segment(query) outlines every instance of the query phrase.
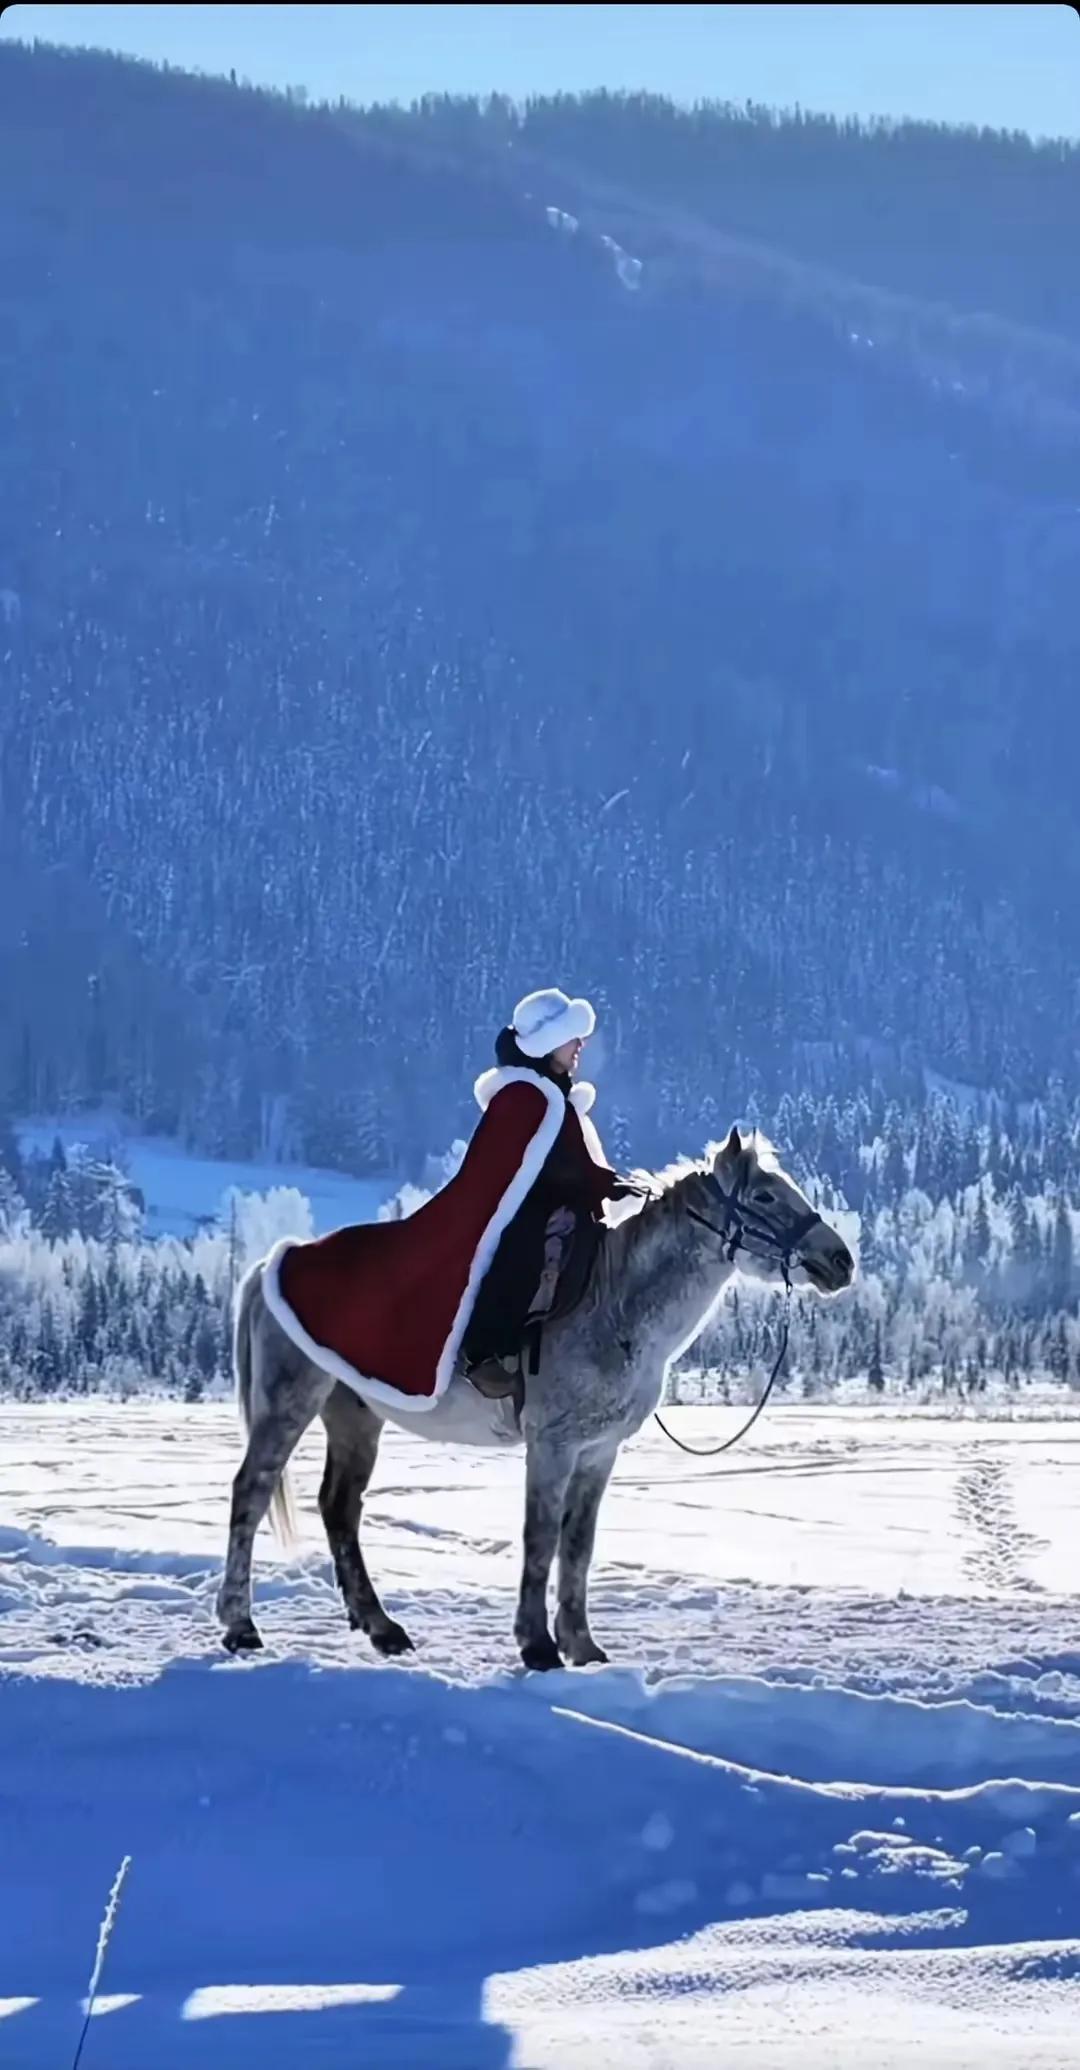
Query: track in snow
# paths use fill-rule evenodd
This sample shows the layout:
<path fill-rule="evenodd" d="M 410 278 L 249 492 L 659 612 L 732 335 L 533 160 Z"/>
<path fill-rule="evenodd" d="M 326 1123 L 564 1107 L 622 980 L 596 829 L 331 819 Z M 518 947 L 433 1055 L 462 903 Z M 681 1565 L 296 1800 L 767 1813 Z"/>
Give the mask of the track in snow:
<path fill-rule="evenodd" d="M 971 1533 L 972 1545 L 964 1557 L 964 1570 L 974 1582 L 994 1591 L 1013 1591 L 1022 1585 L 1031 1559 L 1048 1549 L 1047 1540 L 1019 1527 L 1015 1512 L 1011 1463 L 1006 1451 L 985 1451 L 979 1448 L 957 1480 L 956 1501 L 958 1514 Z"/>

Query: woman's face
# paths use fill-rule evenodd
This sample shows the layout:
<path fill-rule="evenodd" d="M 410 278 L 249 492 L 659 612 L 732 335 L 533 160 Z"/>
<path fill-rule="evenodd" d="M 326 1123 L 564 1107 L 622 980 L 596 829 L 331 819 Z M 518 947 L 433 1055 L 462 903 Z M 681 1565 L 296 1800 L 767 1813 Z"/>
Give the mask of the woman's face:
<path fill-rule="evenodd" d="M 575 1074 L 584 1045 L 582 1039 L 576 1038 L 551 1052 L 550 1063 L 555 1071 L 573 1076 Z"/>

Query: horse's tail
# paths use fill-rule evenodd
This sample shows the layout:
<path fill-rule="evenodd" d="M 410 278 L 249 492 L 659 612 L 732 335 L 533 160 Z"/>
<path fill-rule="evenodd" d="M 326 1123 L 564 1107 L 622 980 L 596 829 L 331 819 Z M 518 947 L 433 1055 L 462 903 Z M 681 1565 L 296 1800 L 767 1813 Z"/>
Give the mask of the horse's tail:
<path fill-rule="evenodd" d="M 250 1313 L 253 1299 L 261 1278 L 261 1262 L 255 1265 L 246 1273 L 237 1286 L 234 1297 L 233 1338 L 233 1357 L 237 1406 L 245 1436 L 250 1436 L 253 1418 L 252 1397 L 252 1366 L 250 1324 Z"/>
<path fill-rule="evenodd" d="M 245 1435 L 248 1439 L 265 1403 L 260 1372 L 252 1354 L 251 1313 L 255 1298 L 261 1291 L 262 1261 L 258 1261 L 245 1275 L 236 1290 L 234 1313 L 233 1350 L 237 1405 Z M 298 1540 L 295 1505 L 287 1468 L 276 1483 L 270 1502 L 270 1517 L 276 1537 L 284 1549 L 292 1549 Z"/>

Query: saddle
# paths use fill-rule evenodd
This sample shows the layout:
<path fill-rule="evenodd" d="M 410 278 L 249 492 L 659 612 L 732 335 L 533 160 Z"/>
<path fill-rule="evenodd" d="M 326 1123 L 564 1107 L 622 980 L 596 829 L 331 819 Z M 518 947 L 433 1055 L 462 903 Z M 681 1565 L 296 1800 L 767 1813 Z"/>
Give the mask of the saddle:
<path fill-rule="evenodd" d="M 540 1314 L 526 1316 L 519 1342 L 509 1354 L 482 1356 L 466 1369 L 465 1378 L 487 1399 L 513 1398 L 516 1422 L 520 1425 L 524 1405 L 526 1373 L 534 1377 L 539 1372 L 544 1328 L 568 1317 L 580 1307 L 589 1290 L 605 1234 L 604 1226 L 584 1219 L 578 1225 L 561 1270 L 551 1305 Z"/>

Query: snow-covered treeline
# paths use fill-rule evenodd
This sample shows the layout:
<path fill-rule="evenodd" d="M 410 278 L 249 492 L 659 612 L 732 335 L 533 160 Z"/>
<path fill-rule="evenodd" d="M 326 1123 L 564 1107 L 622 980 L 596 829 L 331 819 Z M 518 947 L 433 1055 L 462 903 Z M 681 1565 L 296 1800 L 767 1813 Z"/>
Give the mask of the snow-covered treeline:
<path fill-rule="evenodd" d="M 1037 1378 L 1080 1384 L 1080 1329 L 1074 1295 L 1077 1216 L 1057 1194 L 1000 1196 L 987 1176 L 953 1202 L 908 1188 L 894 1205 L 860 1216 L 839 1206 L 828 1185 L 815 1190 L 861 1258 L 855 1289 L 837 1302 L 795 1301 L 792 1312 L 787 1381 L 814 1397 L 847 1380 L 864 1379 L 872 1392 L 980 1393 L 992 1379 L 1012 1386 Z M 724 1390 L 739 1395 L 744 1376 L 768 1370 L 779 1316 L 774 1294 L 742 1283 L 735 1288 L 692 1356 L 707 1372 L 675 1384 L 680 1400 Z"/>
<path fill-rule="evenodd" d="M 811 1394 L 863 1376 L 872 1390 L 981 1391 L 990 1378 L 1013 1384 L 1039 1376 L 1080 1385 L 1077 1249 L 1080 1220 L 1080 1110 L 1053 1081 L 1044 1100 L 1023 1111 L 999 1102 L 938 1098 L 905 1113 L 875 1094 L 840 1104 L 806 1095 L 785 1101 L 766 1125 L 815 1199 L 835 1217 L 859 1256 L 860 1276 L 852 1292 L 836 1303 L 796 1302 L 792 1318 L 789 1372 Z M 734 1291 L 695 1354 L 709 1368 L 708 1389 L 759 1372 L 775 1336 L 776 1299 L 745 1284 Z"/>
<path fill-rule="evenodd" d="M 858 1250 L 861 1274 L 853 1291 L 832 1304 L 800 1299 L 793 1309 L 788 1385 L 815 1395 L 855 1379 L 880 1392 L 978 1392 L 990 1382 L 1018 1385 L 1036 1378 L 1080 1387 L 1077 1245 L 1080 1234 L 1080 1112 L 1052 1085 L 1044 1103 L 1018 1114 L 992 1101 L 959 1106 L 945 1098 L 905 1114 L 873 1093 L 842 1105 L 803 1094 L 763 1120 L 787 1162 Z M 309 1203 L 293 1188 L 226 1197 L 215 1222 L 191 1240 L 141 1238 L 138 1197 L 118 1167 L 84 1150 L 22 1160 L 11 1136 L 0 1148 L 0 1391 L 21 1394 L 163 1387 L 193 1397 L 228 1382 L 231 1293 L 242 1272 L 281 1234 L 312 1234 Z M 769 1358 L 779 1314 L 774 1295 L 739 1283 L 676 1385 L 681 1393 L 744 1393 Z M 381 1212 L 409 1214 L 455 1170 L 464 1146 L 458 1143 L 426 1166 Z"/>
<path fill-rule="evenodd" d="M 80 1150 L 65 1158 L 58 1146 L 49 1159 L 31 1159 L 23 1169 L 27 1198 L 0 1164 L 0 1393 L 19 1396 L 165 1389 L 193 1400 L 225 1384 L 230 1371 L 232 1292 L 243 1271 L 282 1234 L 312 1235 L 310 1204 L 292 1188 L 280 1187 L 265 1195 L 229 1193 L 215 1222 L 191 1239 L 144 1240 L 138 1230 L 139 1203 L 119 1170 Z"/>

